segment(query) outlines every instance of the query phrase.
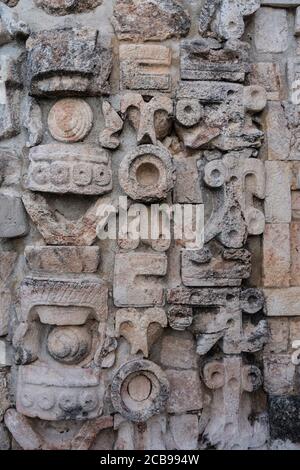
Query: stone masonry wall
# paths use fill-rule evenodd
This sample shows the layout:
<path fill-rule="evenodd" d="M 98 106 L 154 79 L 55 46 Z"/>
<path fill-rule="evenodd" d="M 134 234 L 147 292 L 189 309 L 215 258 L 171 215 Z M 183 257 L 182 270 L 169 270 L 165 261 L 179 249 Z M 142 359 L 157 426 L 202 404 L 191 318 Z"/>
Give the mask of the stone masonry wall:
<path fill-rule="evenodd" d="M 0 2 L 0 449 L 162 450 L 233 449 L 300 449 L 300 0 L 4 0 Z M 165 239 L 162 219 L 156 240 L 148 231 L 138 240 L 131 238 L 132 225 L 121 231 L 115 240 L 102 236 L 113 221 L 120 227 L 125 195 L 132 218 L 139 221 L 142 211 L 148 220 L 153 203 L 188 208 L 205 207 L 204 247 L 190 250 L 187 238 Z M 102 210 L 105 203 L 115 211 L 109 215 Z"/>

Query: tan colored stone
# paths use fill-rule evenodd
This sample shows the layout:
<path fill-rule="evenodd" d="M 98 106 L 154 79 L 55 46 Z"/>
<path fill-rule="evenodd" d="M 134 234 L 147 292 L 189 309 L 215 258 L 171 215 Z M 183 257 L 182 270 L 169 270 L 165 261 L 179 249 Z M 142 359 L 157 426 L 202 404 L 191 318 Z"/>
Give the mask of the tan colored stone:
<path fill-rule="evenodd" d="M 180 371 L 169 369 L 165 371 L 170 383 L 170 396 L 167 405 L 167 409 L 168 413 L 181 414 L 190 411 L 198 411 L 203 408 L 202 395 L 201 382 L 200 384 L 199 372 L 194 370 L 180 370 Z"/>
<path fill-rule="evenodd" d="M 267 156 L 268 160 L 289 160 L 291 138 L 291 134 L 288 128 L 288 125 L 284 110 L 280 102 L 269 102 L 265 113 L 264 114 L 264 128 L 266 137 L 267 149 Z"/>
<path fill-rule="evenodd" d="M 177 369 L 193 369 L 197 368 L 197 363 L 196 344 L 193 337 L 191 333 L 187 332 L 177 332 L 173 331 L 165 334 L 162 339 L 160 356 L 160 360 L 164 367 L 168 368 L 172 367 Z"/>
<path fill-rule="evenodd" d="M 255 45 L 258 52 L 263 53 L 281 53 L 287 50 L 288 46 L 288 30 L 287 11 L 284 9 L 263 7 L 259 9 L 255 16 Z"/>
<path fill-rule="evenodd" d="M 274 395 L 287 395 L 295 393 L 296 389 L 296 370 L 295 366 L 292 362 L 291 354 L 274 354 L 272 355 L 264 356 L 263 362 L 264 364 L 264 388 L 266 392 L 273 396 Z"/>
<path fill-rule="evenodd" d="M 289 336 L 290 333 L 289 328 L 289 320 L 286 318 L 269 318 L 268 320 L 269 334 L 269 338 L 268 342 L 265 347 L 264 352 L 267 353 L 272 353 L 277 354 L 284 353 L 288 350 Z"/>
<path fill-rule="evenodd" d="M 49 14 L 60 16 L 71 14 L 86 12 L 95 9 L 99 4 L 100 6 L 103 0 L 35 0 L 37 6 L 42 8 Z"/>
<path fill-rule="evenodd" d="M 285 316 L 289 317 L 296 316 L 300 316 L 300 287 L 292 287 L 288 288 L 272 288 L 264 288 L 264 292 L 266 300 L 266 312 L 268 316 Z"/>
<path fill-rule="evenodd" d="M 250 83 L 254 85 L 260 85 L 265 88 L 267 93 L 267 97 L 269 101 L 278 101 L 282 98 L 284 86 L 283 80 L 284 76 L 283 72 L 279 64 L 275 63 L 262 62 L 258 62 L 251 65 Z"/>
<path fill-rule="evenodd" d="M 73 143 L 82 141 L 89 133 L 93 124 L 93 113 L 91 108 L 88 103 L 81 99 L 66 98 L 57 102 L 51 109 L 48 116 L 48 126 L 51 134 L 54 139 L 61 142 Z"/>
<path fill-rule="evenodd" d="M 291 255 L 290 248 L 290 226 L 287 224 L 267 224 L 266 227 L 263 238 L 263 282 L 265 287 L 286 287 L 290 286 Z"/>
<path fill-rule="evenodd" d="M 291 246 L 291 286 L 300 286 L 300 223 L 296 222 L 292 222 L 290 226 Z"/>
<path fill-rule="evenodd" d="M 266 222 L 270 224 L 287 224 L 291 222 L 291 189 L 292 177 L 290 164 L 285 162 L 273 161 L 265 161 L 266 173 L 266 187 L 265 212 Z"/>
<path fill-rule="evenodd" d="M 104 101 L 102 107 L 102 111 L 104 116 L 105 122 L 105 129 L 101 133 L 99 137 L 100 144 L 105 148 L 112 149 L 116 149 L 120 145 L 120 141 L 118 137 L 118 133 L 123 129 L 124 122 L 119 115 L 108 101 Z"/>

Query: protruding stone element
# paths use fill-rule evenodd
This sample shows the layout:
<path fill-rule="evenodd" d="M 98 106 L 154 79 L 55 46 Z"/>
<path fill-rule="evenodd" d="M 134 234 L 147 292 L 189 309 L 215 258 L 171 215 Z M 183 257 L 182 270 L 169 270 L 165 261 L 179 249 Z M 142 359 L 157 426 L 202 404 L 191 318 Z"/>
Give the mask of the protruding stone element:
<path fill-rule="evenodd" d="M 0 46 L 10 42 L 17 38 L 24 39 L 29 36 L 30 32 L 28 26 L 24 22 L 20 21 L 16 13 L 11 11 L 9 7 L 5 6 L 1 1 L 0 8 Z"/>
<path fill-rule="evenodd" d="M 167 275 L 167 258 L 165 254 L 143 253 L 117 254 L 115 260 L 114 285 L 114 302 L 116 306 L 123 307 L 123 306 L 144 307 L 159 305 L 163 305 L 164 301 L 164 292 L 159 277 Z"/>
<path fill-rule="evenodd" d="M 251 254 L 246 250 L 226 250 L 215 247 L 212 251 L 208 246 L 199 251 L 192 251 L 186 250 L 182 252 L 182 281 L 185 286 L 198 287 L 211 287 L 240 286 L 243 279 L 249 278 L 251 273 Z"/>
<path fill-rule="evenodd" d="M 162 139 L 167 136 L 170 130 L 170 118 L 173 113 L 173 103 L 171 99 L 163 95 L 154 96 L 149 102 L 144 100 L 140 94 L 128 93 L 121 99 L 121 111 L 123 114 L 128 113 L 129 118 L 137 132 L 137 144 L 150 143 L 156 146 L 158 138 Z"/>
<path fill-rule="evenodd" d="M 0 59 L 0 140 L 11 138 L 19 134 L 20 130 L 20 121 L 19 117 L 20 111 L 20 105 L 22 82 L 20 72 L 20 59 L 16 60 L 3 54 Z"/>
<path fill-rule="evenodd" d="M 122 89 L 135 90 L 142 92 L 156 91 L 167 92 L 171 91 L 172 81 L 170 73 L 170 69 L 172 60 L 171 49 L 165 46 L 152 44 L 150 45 L 136 44 L 132 45 L 128 44 L 121 44 L 119 51 L 120 58 L 121 86 Z"/>
<path fill-rule="evenodd" d="M 112 22 L 119 40 L 146 41 L 154 40 L 161 41 L 169 38 L 186 36 L 190 30 L 191 22 L 189 15 L 180 2 L 176 0 L 117 0 L 114 9 L 114 15 Z"/>
<path fill-rule="evenodd" d="M 0 194 L 0 238 L 12 238 L 21 237 L 25 235 L 28 231 L 28 227 L 26 215 L 22 202 L 21 198 L 2 194 Z"/>
<path fill-rule="evenodd" d="M 249 0 L 246 2 L 243 0 L 207 0 L 203 6 L 200 15 L 199 30 L 200 34 L 206 34 L 209 24 L 213 32 L 215 32 L 220 38 L 228 40 L 229 39 L 239 39 L 244 33 L 245 27 L 244 18 L 256 12 L 260 7 L 260 0 Z"/>
<path fill-rule="evenodd" d="M 259 9 L 255 16 L 255 33 L 254 40 L 257 51 L 261 53 L 281 53 L 287 50 L 288 46 L 288 32 L 289 30 L 287 18 L 287 9 L 279 9 L 264 7 Z"/>
<path fill-rule="evenodd" d="M 83 141 L 85 137 L 89 134 L 93 124 L 93 113 L 91 108 L 87 102 L 81 99 L 66 98 L 57 102 L 51 109 L 48 116 L 48 126 L 51 134 L 54 139 L 61 142 L 73 143 Z"/>
<path fill-rule="evenodd" d="M 192 308 L 186 306 L 174 305 L 169 308 L 167 315 L 168 317 L 168 322 L 171 328 L 178 331 L 183 331 L 188 328 L 192 325 L 193 317 L 193 312 Z"/>
<path fill-rule="evenodd" d="M 162 412 L 166 404 L 169 394 L 169 383 L 163 371 L 154 363 L 146 360 L 135 360 L 126 363 L 118 370 L 113 379 L 111 387 L 111 396 L 114 409 L 128 420 L 141 423 L 146 421 L 154 415 Z"/>
<path fill-rule="evenodd" d="M 99 208 L 104 202 L 100 199 L 91 206 L 84 215 L 77 220 L 69 220 L 56 210 L 50 207 L 45 198 L 39 194 L 27 192 L 23 196 L 22 200 L 30 217 L 45 240 L 46 244 L 60 246 L 89 246 L 93 244 L 97 237 L 96 230 L 98 221 L 97 214 Z"/>
<path fill-rule="evenodd" d="M 41 247 L 27 246 L 25 250 L 25 255 L 29 268 L 34 271 L 54 273 L 93 273 L 97 271 L 100 261 L 100 249 L 97 247 L 69 247 L 65 246 L 59 247 Z"/>
<path fill-rule="evenodd" d="M 102 147 L 114 150 L 114 149 L 118 148 L 120 144 L 120 140 L 117 134 L 123 129 L 124 123 L 119 115 L 108 101 L 104 101 L 102 107 L 102 111 L 104 116 L 105 122 L 105 129 L 101 133 L 99 139 L 100 143 Z"/>
<path fill-rule="evenodd" d="M 194 156 L 187 156 L 185 152 L 173 156 L 173 161 L 176 168 L 176 180 L 173 192 L 173 202 L 181 204 L 203 204 L 203 195 L 200 184 L 198 168 L 201 158 L 201 154 L 197 154 Z"/>
<path fill-rule="evenodd" d="M 25 107 L 23 118 L 23 125 L 26 130 L 28 135 L 26 145 L 29 148 L 33 147 L 42 143 L 44 131 L 42 112 L 41 108 L 38 103 L 34 98 L 28 97 L 26 102 Z"/>
<path fill-rule="evenodd" d="M 264 288 L 264 291 L 266 299 L 266 312 L 268 316 L 284 316 L 291 317 L 300 315 L 300 287 L 292 287 L 288 288 Z"/>
<path fill-rule="evenodd" d="M 131 355 L 137 354 L 140 350 L 143 353 L 144 357 L 148 357 L 149 353 L 149 348 L 152 345 L 153 339 L 155 340 L 157 330 L 167 327 L 167 318 L 164 310 L 160 308 L 153 308 L 143 311 L 139 311 L 135 309 L 120 309 L 116 314 L 116 323 L 115 327 L 117 336 L 122 336 L 131 344 Z"/>
<path fill-rule="evenodd" d="M 165 199 L 173 187 L 175 178 L 173 165 L 171 156 L 167 149 L 162 146 L 147 145 L 143 145 L 138 147 L 130 153 L 122 160 L 119 171 L 119 180 L 122 187 L 126 194 L 134 200 L 146 202 L 151 202 Z"/>
<path fill-rule="evenodd" d="M 112 67 L 112 52 L 110 47 L 101 44 L 97 30 L 91 28 L 83 27 L 77 28 L 55 29 L 33 33 L 27 41 L 28 59 L 28 78 L 31 94 L 38 96 L 64 96 L 72 94 L 96 96 L 110 92 L 108 81 Z"/>
<path fill-rule="evenodd" d="M 254 113 L 258 113 L 262 111 L 266 107 L 267 101 L 267 96 L 265 88 L 261 86 L 257 85 L 251 85 L 244 88 L 244 105 L 247 112 Z"/>
<path fill-rule="evenodd" d="M 112 180 L 111 163 L 109 154 L 103 149 L 83 144 L 76 144 L 72 145 L 62 144 L 49 144 L 32 148 L 29 155 L 30 163 L 27 180 L 27 188 L 33 191 L 48 192 L 62 194 L 66 193 L 92 195 L 100 195 L 111 191 L 112 187 Z"/>
<path fill-rule="evenodd" d="M 227 357 L 223 358 L 223 362 L 217 361 L 208 362 L 203 369 L 203 375 L 206 386 L 214 391 L 213 398 L 211 405 L 211 413 L 208 424 L 204 432 L 205 439 L 208 440 L 210 445 L 215 446 L 219 449 L 240 449 L 259 448 L 266 443 L 268 436 L 268 429 L 266 416 L 262 415 L 254 416 L 254 422 L 250 423 L 247 411 L 251 405 L 250 393 L 259 389 L 262 384 L 262 376 L 260 371 L 256 366 L 250 365 L 243 365 L 241 357 Z"/>
<path fill-rule="evenodd" d="M 185 127 L 191 127 L 199 123 L 203 115 L 203 108 L 198 100 L 190 98 L 191 99 L 182 99 L 177 102 L 176 107 L 176 118 L 179 123 Z"/>
<path fill-rule="evenodd" d="M 290 283 L 291 256 L 290 243 L 290 226 L 287 224 L 267 224 L 265 230 L 263 238 L 263 285 L 266 287 L 289 287 Z"/>
<path fill-rule="evenodd" d="M 87 12 L 94 9 L 98 6 L 102 4 L 102 0 L 35 0 L 36 5 L 44 9 L 47 13 L 59 16 L 63 16 L 73 14 Z"/>
<path fill-rule="evenodd" d="M 9 319 L 10 315 L 11 297 L 11 293 L 8 284 L 9 278 L 14 268 L 17 257 L 17 253 L 10 251 L 5 252 L 0 250 L 0 337 L 4 336 L 8 334 Z"/>

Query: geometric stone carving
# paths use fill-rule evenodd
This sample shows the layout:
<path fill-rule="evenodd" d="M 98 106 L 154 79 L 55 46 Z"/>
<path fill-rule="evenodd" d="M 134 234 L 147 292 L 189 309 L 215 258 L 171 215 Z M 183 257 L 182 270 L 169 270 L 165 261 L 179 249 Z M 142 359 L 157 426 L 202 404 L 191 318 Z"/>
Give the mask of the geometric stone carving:
<path fill-rule="evenodd" d="M 259 389 L 262 384 L 262 376 L 260 371 L 255 365 L 242 365 L 242 357 L 224 357 L 222 362 L 218 361 L 208 362 L 204 367 L 203 376 L 206 386 L 214 391 L 209 422 L 205 429 L 203 438 L 209 441 L 210 445 L 215 446 L 219 449 L 239 449 L 258 448 L 264 445 L 268 436 L 268 429 L 266 417 L 263 415 L 253 416 L 253 423 L 249 421 L 248 411 L 251 404 L 249 393 L 253 392 Z"/>
<path fill-rule="evenodd" d="M 0 337 L 7 335 L 8 333 L 9 318 L 11 301 L 11 294 L 9 289 L 7 286 L 7 282 L 11 273 L 12 273 L 17 257 L 17 253 L 11 251 L 5 252 L 0 250 L 0 314 Z"/>
<path fill-rule="evenodd" d="M 129 153 L 121 162 L 119 170 L 119 177 L 120 185 L 128 196 L 134 200 L 149 202 L 165 199 L 173 187 L 175 178 L 174 173 L 174 169 L 170 153 L 166 148 L 160 145 L 142 145 Z"/>
<path fill-rule="evenodd" d="M 13 59 L 10 57 L 3 55 L 0 59 L 0 139 L 7 139 L 15 136 L 20 133 L 20 121 L 19 117 L 20 113 L 20 91 L 22 87 L 22 83 L 20 73 L 20 61 Z"/>
<path fill-rule="evenodd" d="M 69 143 L 82 141 L 88 134 L 92 128 L 93 120 L 93 113 L 91 108 L 88 103 L 80 99 L 76 99 L 66 98 L 57 102 L 51 109 L 48 116 L 48 124 L 50 132 L 53 138 L 61 142 L 67 142 Z"/>
<path fill-rule="evenodd" d="M 23 126 L 27 131 L 27 138 L 26 147 L 30 148 L 42 143 L 44 131 L 44 126 L 42 120 L 42 112 L 41 108 L 37 102 L 34 98 L 29 97 L 25 104 L 25 108 L 23 116 L 23 123 L 22 121 Z"/>
<path fill-rule="evenodd" d="M 31 270 L 52 273 L 93 273 L 97 271 L 100 261 L 100 249 L 97 247 L 74 247 L 62 246 L 53 247 L 49 246 L 41 247 L 27 246 L 25 249 L 25 255 L 28 266 Z"/>
<path fill-rule="evenodd" d="M 89 246 L 93 244 L 97 236 L 96 232 L 97 222 L 97 212 L 102 203 L 101 199 L 91 206 L 83 216 L 77 220 L 69 220 L 57 211 L 51 208 L 44 197 L 38 194 L 28 192 L 23 195 L 22 199 L 26 209 L 30 217 L 43 237 L 46 243 L 50 245 L 73 246 Z"/>
<path fill-rule="evenodd" d="M 113 405 L 115 410 L 128 420 L 140 423 L 145 422 L 154 415 L 162 412 L 164 408 L 169 395 L 169 383 L 163 371 L 155 364 L 147 360 L 135 360 L 126 363 L 117 371 L 112 381 L 111 390 L 111 396 Z"/>
<path fill-rule="evenodd" d="M 27 186 L 30 190 L 63 194 L 67 193 L 91 195 L 99 195 L 111 191 L 112 187 L 110 158 L 108 154 L 105 150 L 81 144 L 76 144 L 71 146 L 66 144 L 49 144 L 32 148 L 29 155 L 30 163 L 28 174 Z"/>
<path fill-rule="evenodd" d="M 127 306 L 140 307 L 149 307 L 157 305 L 163 305 L 164 301 L 164 292 L 158 277 L 166 276 L 167 270 L 167 257 L 165 254 L 145 253 L 117 254 L 115 258 L 114 283 L 114 304 L 119 307 Z"/>
<path fill-rule="evenodd" d="M 198 287 L 211 287 L 240 286 L 243 279 L 249 278 L 251 273 L 251 254 L 246 250 L 227 250 L 217 249 L 211 250 L 208 246 L 199 251 L 187 250 L 182 251 L 182 281 L 185 286 Z"/>
<path fill-rule="evenodd" d="M 0 194 L 0 238 L 12 238 L 21 237 L 26 234 L 28 230 L 28 226 L 26 216 L 22 202 L 21 198 L 8 195 Z"/>
<path fill-rule="evenodd" d="M 132 93 L 126 93 L 121 100 L 121 111 L 124 115 L 129 109 L 129 120 L 131 121 L 137 132 L 137 142 L 139 145 L 145 143 L 156 145 L 157 143 L 157 137 L 161 139 L 168 135 L 170 128 L 170 117 L 173 113 L 173 103 L 171 99 L 163 95 L 154 96 L 149 102 L 145 101 L 140 94 Z M 138 112 L 138 118 L 136 115 Z"/>
<path fill-rule="evenodd" d="M 103 0 L 41 0 L 35 0 L 36 5 L 42 8 L 49 14 L 57 15 L 58 16 L 62 16 L 70 14 L 86 12 L 95 9 L 99 4 L 100 6 Z"/>
<path fill-rule="evenodd" d="M 171 49 L 165 46 L 157 45 L 128 44 L 124 45 L 121 44 L 119 49 L 120 61 L 120 84 L 122 90 L 137 90 L 141 92 L 154 91 L 168 92 L 171 90 L 172 82 L 170 71 L 172 58 Z"/>
<path fill-rule="evenodd" d="M 125 2 L 122 0 L 117 0 L 114 9 L 114 14 L 112 21 L 116 34 L 119 40 L 144 41 L 161 41 L 173 37 L 179 37 L 187 35 L 189 31 L 191 23 L 188 13 L 177 0 L 128 0 Z M 148 21 L 151 17 L 151 22 Z"/>
<path fill-rule="evenodd" d="M 27 59 L 29 89 L 33 96 L 63 96 L 75 94 L 96 96 L 109 93 L 108 80 L 111 72 L 112 64 L 112 52 L 110 48 L 99 42 L 98 31 L 92 28 L 84 27 L 80 28 L 73 28 L 57 29 L 33 33 L 27 41 L 28 58 Z"/>
<path fill-rule="evenodd" d="M 193 312 L 192 308 L 184 306 L 173 305 L 169 309 L 167 314 L 169 326 L 173 329 L 179 331 L 183 331 L 187 328 L 191 326 L 193 319 Z"/>
<path fill-rule="evenodd" d="M 105 122 L 105 129 L 100 133 L 99 140 L 102 147 L 110 149 L 116 149 L 120 145 L 120 141 L 118 135 L 118 134 L 123 128 L 124 123 L 119 115 L 108 101 L 104 101 L 102 107 L 102 111 L 104 116 Z"/>
<path fill-rule="evenodd" d="M 149 348 L 156 338 L 155 335 L 157 328 L 159 332 L 159 326 L 163 328 L 167 326 L 167 318 L 164 310 L 159 308 L 152 308 L 141 312 L 135 309 L 124 309 L 118 310 L 116 314 L 115 329 L 117 336 L 123 336 L 131 345 L 131 355 L 137 354 L 140 350 L 143 353 L 144 357 L 148 357 L 148 350 Z"/>

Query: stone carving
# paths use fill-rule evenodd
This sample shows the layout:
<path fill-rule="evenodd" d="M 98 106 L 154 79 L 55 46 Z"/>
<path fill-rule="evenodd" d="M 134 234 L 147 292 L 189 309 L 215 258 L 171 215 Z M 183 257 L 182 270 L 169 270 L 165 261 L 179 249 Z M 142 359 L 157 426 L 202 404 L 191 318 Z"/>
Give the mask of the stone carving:
<path fill-rule="evenodd" d="M 26 215 L 24 209 L 21 198 L 8 195 L 0 194 L 0 219 L 1 223 L 0 228 L 0 238 L 12 238 L 24 236 L 28 232 L 28 227 Z"/>
<path fill-rule="evenodd" d="M 88 103 L 83 100 L 66 98 L 57 102 L 51 109 L 48 116 L 48 126 L 51 134 L 54 139 L 61 142 L 67 142 L 69 143 L 82 141 L 89 133 L 93 124 L 93 113 L 91 108 Z"/>
<path fill-rule="evenodd" d="M 43 271 L 51 273 L 93 273 L 97 271 L 100 261 L 100 249 L 97 247 L 71 247 L 73 246 L 41 247 L 27 246 L 25 250 L 25 255 L 27 263 L 31 270 L 36 271 Z"/>
<path fill-rule="evenodd" d="M 173 37 L 179 37 L 187 35 L 190 28 L 191 22 L 188 14 L 177 0 L 128 0 L 117 0 L 114 9 L 114 14 L 112 22 L 119 40 L 145 41 L 156 40 L 161 41 Z M 148 21 L 151 17 L 151 22 Z"/>
<path fill-rule="evenodd" d="M 169 326 L 173 329 L 179 331 L 184 331 L 184 330 L 192 325 L 193 317 L 193 312 L 192 308 L 186 306 L 174 305 L 170 307 L 167 314 Z"/>
<path fill-rule="evenodd" d="M 237 39 L 242 37 L 245 29 L 244 18 L 256 12 L 260 7 L 260 0 L 252 0 L 245 2 L 242 0 L 206 0 L 201 10 L 199 24 L 199 30 L 200 34 L 205 34 L 210 26 L 212 31 L 220 38 L 225 40 L 232 39 Z"/>
<path fill-rule="evenodd" d="M 17 38 L 25 39 L 30 33 L 28 26 L 23 22 L 19 20 L 18 15 L 14 12 L 12 12 L 10 8 L 6 6 L 1 1 L 0 8 L 0 46 L 1 46 L 10 42 Z"/>
<path fill-rule="evenodd" d="M 158 145 L 141 145 L 131 152 L 122 160 L 119 171 L 119 180 L 122 187 L 126 194 L 134 200 L 146 202 L 150 202 L 165 199 L 173 187 L 175 178 L 173 165 L 171 155 L 165 147 Z"/>
<path fill-rule="evenodd" d="M 89 246 L 93 244 L 96 239 L 97 215 L 97 211 L 102 203 L 101 199 L 91 206 L 84 215 L 77 220 L 69 220 L 63 216 L 60 212 L 52 208 L 44 197 L 38 194 L 28 192 L 23 195 L 22 200 L 27 211 L 31 219 L 38 229 L 47 244 L 52 245 L 73 246 Z"/>
<path fill-rule="evenodd" d="M 162 139 L 167 136 L 170 130 L 170 117 L 173 113 L 173 103 L 171 99 L 165 96 L 155 96 L 148 102 L 145 101 L 141 95 L 131 93 L 124 96 L 121 101 L 121 111 L 124 115 L 127 111 L 130 120 L 137 133 L 137 144 L 143 144 L 148 143 L 156 145 L 157 143 L 157 139 Z"/>
<path fill-rule="evenodd" d="M 144 91 L 144 92 L 155 91 L 168 92 L 171 90 L 172 82 L 170 70 L 172 60 L 171 49 L 165 46 L 158 45 L 128 44 L 121 45 L 119 50 L 120 60 L 120 73 L 121 89 Z"/>
<path fill-rule="evenodd" d="M 102 3 L 102 0 L 41 0 L 35 0 L 36 5 L 44 9 L 47 13 L 55 15 L 62 16 L 70 14 L 86 12 L 94 9 Z"/>
<path fill-rule="evenodd" d="M 123 307 L 123 306 L 144 307 L 159 305 L 163 305 L 164 301 L 164 292 L 158 278 L 166 275 L 167 271 L 167 258 L 165 254 L 145 253 L 130 253 L 128 254 L 117 254 L 115 260 L 114 283 L 114 302 L 116 306 Z"/>
<path fill-rule="evenodd" d="M 1 112 L 0 117 L 0 140 L 13 137 L 19 134 L 20 130 L 20 123 L 19 119 L 20 107 L 20 101 L 22 84 L 20 76 L 20 60 L 15 60 L 7 56 L 3 55 L 0 60 L 0 108 Z"/>
<path fill-rule="evenodd" d="M 110 149 L 116 149 L 120 145 L 120 141 L 118 137 L 118 133 L 123 129 L 124 122 L 119 115 L 108 101 L 103 101 L 102 109 L 105 121 L 105 129 L 101 132 L 99 140 L 102 147 Z"/>
<path fill-rule="evenodd" d="M 69 28 L 38 32 L 31 35 L 27 42 L 28 60 L 27 58 L 28 78 L 31 94 L 37 96 L 67 95 L 74 94 L 97 96 L 109 92 L 108 80 L 111 72 L 112 64 L 112 55 L 110 47 L 103 45 L 99 41 L 97 29 L 86 28 Z"/>
<path fill-rule="evenodd" d="M 157 328 L 159 333 L 159 327 L 163 328 L 167 326 L 167 318 L 163 309 L 157 308 L 152 308 L 141 312 L 135 309 L 120 309 L 116 314 L 116 323 L 115 328 L 117 336 L 123 336 L 131 345 L 131 355 L 137 354 L 140 350 L 143 353 L 144 357 L 148 357 L 149 353 L 149 348 L 155 340 L 157 335 Z"/>
<path fill-rule="evenodd" d="M 223 361 L 216 361 L 208 362 L 204 367 L 203 372 L 203 376 L 206 386 L 214 391 L 209 422 L 205 429 L 203 437 L 209 441 L 210 445 L 215 446 L 219 449 L 225 449 L 238 450 L 252 448 L 252 449 L 259 448 L 265 444 L 268 436 L 268 425 L 266 415 L 260 414 L 252 417 L 253 422 L 250 422 L 246 410 L 251 407 L 250 400 L 251 402 L 250 394 L 260 388 L 262 384 L 262 376 L 260 371 L 256 366 L 250 365 L 243 365 L 241 357 L 230 356 L 223 357 Z"/>
<path fill-rule="evenodd" d="M 28 172 L 27 185 L 28 189 L 35 191 L 55 193 L 63 194 L 67 193 L 91 195 L 99 195 L 111 191 L 112 187 L 112 178 L 110 157 L 105 150 L 82 144 L 71 145 L 63 144 L 49 144 L 36 147 L 30 150 L 29 158 L 30 164 Z"/>
<path fill-rule="evenodd" d="M 118 412 L 128 420 L 140 423 L 146 421 L 154 415 L 160 413 L 164 408 L 169 395 L 169 383 L 163 371 L 154 363 L 146 360 L 135 360 L 126 363 L 118 370 L 113 379 L 111 389 L 111 396 L 114 408 Z"/>
<path fill-rule="evenodd" d="M 28 136 L 27 140 L 26 145 L 29 148 L 33 147 L 42 143 L 43 138 L 44 128 L 42 120 L 42 112 L 41 108 L 38 103 L 34 98 L 29 97 L 26 103 L 23 119 L 23 127 L 27 130 Z"/>
<path fill-rule="evenodd" d="M 12 300 L 11 292 L 8 285 L 8 281 L 11 274 L 15 266 L 17 255 L 15 252 L 9 251 L 8 252 L 0 251 L 0 291 L 1 295 L 0 300 L 0 337 L 4 336 L 8 334 L 8 330 L 10 313 L 11 300 Z"/>

